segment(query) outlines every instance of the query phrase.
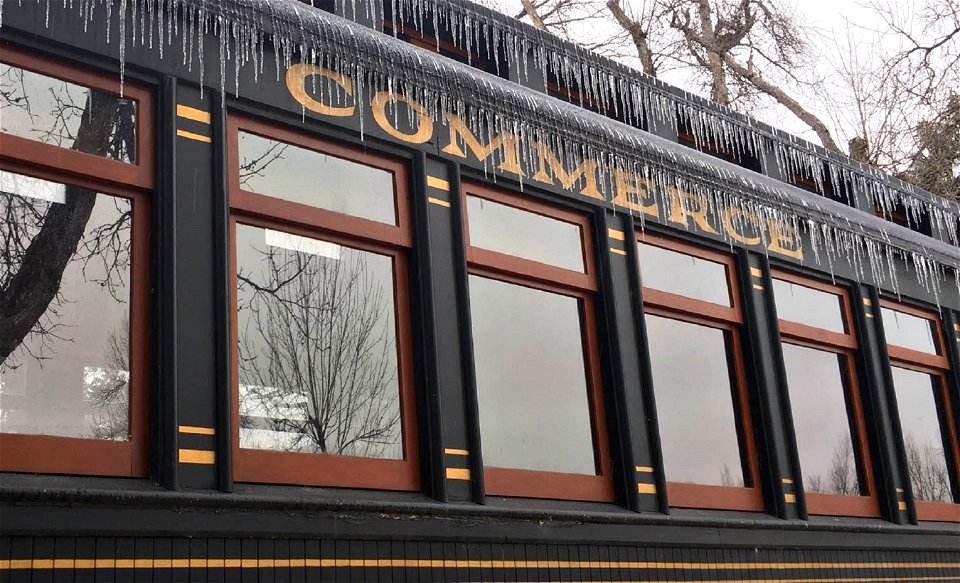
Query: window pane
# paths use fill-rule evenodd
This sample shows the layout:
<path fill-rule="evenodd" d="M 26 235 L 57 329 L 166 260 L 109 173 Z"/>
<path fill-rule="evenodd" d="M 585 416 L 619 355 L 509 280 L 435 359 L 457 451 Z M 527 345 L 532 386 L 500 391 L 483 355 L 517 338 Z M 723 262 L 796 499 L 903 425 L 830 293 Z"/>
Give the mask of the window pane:
<path fill-rule="evenodd" d="M 881 308 L 883 324 L 887 343 L 896 346 L 931 354 L 938 354 L 938 350 L 934 335 L 933 322 L 927 319 L 886 308 Z"/>
<path fill-rule="evenodd" d="M 949 472 L 935 393 L 940 390 L 939 378 L 928 374 L 892 366 L 893 378 L 914 498 L 918 500 L 946 502 L 952 501 Z"/>
<path fill-rule="evenodd" d="M 0 315 L 0 431 L 7 432 L 123 441 L 129 439 L 129 338 L 132 206 L 128 200 L 6 172 L 0 172 L 0 306 L 5 306 Z"/>
<path fill-rule="evenodd" d="M 743 473 L 734 406 L 728 355 L 728 339 L 726 333 L 717 329 L 656 316 L 648 315 L 646 321 L 649 338 L 650 354 L 666 477 L 668 481 L 727 486 L 744 486 L 747 482 Z"/>
<path fill-rule="evenodd" d="M 809 492 L 845 495 L 860 495 L 855 454 L 851 437 L 844 387 L 844 358 L 834 353 L 788 344 L 782 344 L 793 420 L 803 475 L 805 489 Z"/>
<path fill-rule="evenodd" d="M 137 163 L 136 140 L 136 102 L 103 92 L 49 77 L 6 64 L 0 65 L 0 131 L 36 141 L 128 163 Z"/>
<path fill-rule="evenodd" d="M 586 376 L 579 301 L 574 298 L 470 275 L 470 297 L 483 459 L 486 466 L 584 474 L 597 474 L 589 399 L 589 387 Z"/>
<path fill-rule="evenodd" d="M 477 247 L 575 271 L 584 272 L 582 236 L 580 226 L 469 195 L 467 201 L 470 245 Z"/>
<path fill-rule="evenodd" d="M 393 176 L 390 172 L 248 133 L 239 132 L 240 186 L 245 190 L 294 202 L 388 224 L 396 224 L 396 215 Z"/>
<path fill-rule="evenodd" d="M 240 412 L 240 441 L 243 448 L 397 459 L 403 459 L 394 290 L 393 258 L 313 239 L 246 225 L 237 225 L 237 245 Z"/>
<path fill-rule="evenodd" d="M 773 284 L 777 313 L 779 319 L 819 328 L 839 333 L 846 333 L 841 303 L 839 296 L 783 280 L 774 279 Z"/>
<path fill-rule="evenodd" d="M 641 243 L 639 247 L 640 262 L 643 285 L 648 288 L 685 296 L 694 299 L 731 307 L 731 301 L 726 271 L 726 267 L 722 264 L 660 247 Z"/>

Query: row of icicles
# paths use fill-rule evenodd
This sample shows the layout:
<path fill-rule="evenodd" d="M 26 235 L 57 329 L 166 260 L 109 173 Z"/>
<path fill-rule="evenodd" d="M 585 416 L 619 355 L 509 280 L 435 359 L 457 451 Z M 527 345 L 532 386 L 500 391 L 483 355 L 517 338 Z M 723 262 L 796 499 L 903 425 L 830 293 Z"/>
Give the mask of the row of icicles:
<path fill-rule="evenodd" d="M 663 193 L 673 186 L 704 197 L 714 209 L 731 207 L 804 230 L 810 236 L 814 261 L 830 268 L 847 262 L 859 278 L 898 291 L 896 264 L 906 264 L 926 289 L 939 298 L 948 267 L 960 289 L 960 253 L 954 248 L 890 225 L 865 226 L 863 214 L 756 175 L 729 168 L 693 150 L 668 144 L 646 133 L 421 50 L 390 41 L 378 33 L 291 0 L 18 0 L 16 10 L 25 4 L 44 5 L 46 26 L 78 16 L 84 30 L 118 43 L 122 76 L 129 47 L 146 47 L 163 53 L 179 43 L 182 62 L 191 72 L 196 63 L 202 88 L 205 78 L 206 36 L 217 37 L 221 96 L 232 76 L 232 93 L 241 94 L 241 71 L 250 68 L 256 81 L 272 59 L 277 79 L 294 61 L 315 64 L 352 76 L 358 110 L 372 91 L 385 91 L 413 98 L 425 106 L 437 120 L 447 111 L 460 116 L 488 142 L 504 131 L 521 137 L 518 155 L 527 161 L 536 160 L 535 141 L 551 146 L 570 168 L 587 158 L 599 161 L 601 174 L 624 168 L 657 184 L 661 209 L 673 204 Z M 772 152 L 787 173 L 812 176 L 822 191 L 827 183 L 848 184 L 871 196 L 884 214 L 901 207 L 917 225 L 925 215 L 934 230 L 957 245 L 958 205 L 906 188 L 894 188 L 876 170 L 829 161 L 804 141 L 753 124 L 750 120 L 705 103 L 697 97 L 676 95 L 640 74 L 558 41 L 539 31 L 457 0 L 387 0 L 395 30 L 449 30 L 455 44 L 473 55 L 492 55 L 496 70 L 516 70 L 520 78 L 553 75 L 562 85 L 578 88 L 581 99 L 636 126 L 649 113 L 675 124 L 679 116 L 697 140 L 726 142 L 735 152 Z M 352 15 L 375 9 L 373 3 L 351 0 Z M 106 27 L 94 26 L 99 12 L 106 18 Z M 415 114 L 409 107 L 404 109 L 412 122 Z M 115 23 L 118 39 L 109 37 Z M 323 93 L 323 82 L 313 88 Z"/>

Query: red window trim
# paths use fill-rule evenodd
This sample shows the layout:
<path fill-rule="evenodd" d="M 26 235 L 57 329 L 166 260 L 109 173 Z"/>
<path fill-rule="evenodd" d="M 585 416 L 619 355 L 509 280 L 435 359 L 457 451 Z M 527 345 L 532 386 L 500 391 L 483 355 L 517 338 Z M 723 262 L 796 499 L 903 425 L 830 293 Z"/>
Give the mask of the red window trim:
<path fill-rule="evenodd" d="M 600 366 L 595 297 L 598 288 L 589 216 L 553 207 L 473 183 L 462 183 L 462 204 L 469 273 L 493 279 L 573 297 L 580 300 L 583 310 L 581 328 L 587 354 L 587 378 L 590 394 L 590 412 L 595 454 L 599 473 L 593 476 L 534 470 L 489 467 L 483 468 L 486 494 L 518 497 L 613 502 L 612 466 L 607 433 Z M 549 218 L 575 224 L 580 227 L 583 252 L 584 273 L 573 271 L 502 253 L 470 247 L 468 211 L 466 201 L 468 196 L 479 197 Z"/>
<path fill-rule="evenodd" d="M 154 171 L 153 157 L 152 96 L 149 90 L 134 83 L 126 82 L 123 96 L 137 101 L 137 164 L 128 164 L 4 133 L 0 134 L 0 169 L 84 188 L 95 192 L 130 200 L 133 215 L 131 250 L 129 429 L 129 441 L 112 441 L 67 437 L 4 433 L 0 439 L 0 471 L 124 477 L 146 477 L 149 471 L 148 441 L 149 437 L 148 401 L 150 377 L 150 197 L 147 190 L 153 187 Z M 2 52 L 4 63 L 80 85 L 119 95 L 119 80 L 98 74 L 60 62 L 54 62 L 3 43 Z"/>
<path fill-rule="evenodd" d="M 150 90 L 134 82 L 126 81 L 122 88 L 118 77 L 96 73 L 61 62 L 48 60 L 31 52 L 5 44 L 0 44 L 0 62 L 11 65 L 43 75 L 137 101 L 137 163 L 131 164 L 0 132 L 4 146 L 0 159 L 22 162 L 57 170 L 63 182 L 65 174 L 81 180 L 92 178 L 124 186 L 152 189 L 154 184 L 155 167 L 153 155 L 153 98 Z"/>
<path fill-rule="evenodd" d="M 240 448 L 239 429 L 239 386 L 237 293 L 235 284 L 231 288 L 232 324 L 233 419 L 235 428 L 232 438 L 235 461 L 235 480 L 245 482 L 406 491 L 420 490 L 420 477 L 410 298 L 410 286 L 407 253 L 412 246 L 407 167 L 400 161 L 325 141 L 314 136 L 231 114 L 228 118 L 228 138 L 231 246 L 236 249 L 237 224 L 245 224 L 323 240 L 389 256 L 394 262 L 394 304 L 396 316 L 401 418 L 404 458 L 396 460 Z M 391 225 L 241 190 L 239 186 L 239 165 L 238 134 L 240 130 L 391 172 L 393 176 L 397 225 Z M 231 279 L 235 282 L 237 277 L 236 254 L 232 252 L 230 262 Z"/>
<path fill-rule="evenodd" d="M 734 369 L 732 373 L 736 383 L 735 415 L 741 426 L 737 428 L 738 439 L 742 439 L 741 450 L 746 459 L 751 487 L 734 487 L 674 482 L 667 482 L 668 501 L 671 507 L 756 511 L 765 510 L 760 480 L 758 455 L 748 391 L 745 365 L 743 361 L 743 347 L 740 328 L 744 321 L 738 283 L 735 274 L 735 260 L 733 256 L 645 232 L 637 232 L 638 242 L 697 257 L 724 265 L 732 305 L 725 306 L 670 293 L 643 287 L 645 313 L 720 329 L 729 333 L 732 345 Z"/>
<path fill-rule="evenodd" d="M 866 425 L 860 385 L 856 369 L 855 352 L 858 348 L 850 296 L 845 288 L 776 269 L 771 274 L 773 278 L 833 295 L 839 298 L 841 314 L 847 333 L 839 333 L 782 319 L 778 321 L 783 342 L 833 353 L 843 357 L 847 382 L 843 388 L 846 399 L 851 399 L 854 416 L 855 439 L 860 463 L 864 473 L 867 496 L 852 496 L 805 492 L 808 513 L 816 515 L 831 515 L 865 517 L 880 517 L 880 511 Z"/>
<path fill-rule="evenodd" d="M 949 360 L 945 354 L 947 345 L 939 317 L 933 312 L 881 298 L 880 303 L 881 308 L 885 308 L 915 316 L 931 321 L 936 332 L 935 341 L 939 352 L 944 353 L 936 356 L 887 344 L 888 355 L 891 365 L 929 374 L 938 377 L 948 426 L 951 430 L 947 436 L 948 446 L 952 449 L 954 464 L 954 480 L 960 480 L 960 438 L 952 429 L 957 427 L 953 415 L 953 402 L 947 375 L 950 369 Z M 931 521 L 960 522 L 960 502 L 949 503 L 915 500 L 914 501 L 918 520 Z"/>

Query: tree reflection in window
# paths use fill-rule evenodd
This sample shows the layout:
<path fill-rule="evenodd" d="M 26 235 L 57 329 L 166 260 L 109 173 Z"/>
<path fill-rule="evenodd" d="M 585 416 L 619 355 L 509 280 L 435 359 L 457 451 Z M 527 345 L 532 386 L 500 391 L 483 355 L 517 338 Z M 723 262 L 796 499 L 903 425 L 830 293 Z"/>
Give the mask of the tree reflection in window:
<path fill-rule="evenodd" d="M 0 431 L 115 440 L 129 439 L 129 297 L 132 206 L 128 200 L 108 196 L 84 189 L 5 172 L 0 175 L 0 403 Z M 137 163 L 136 101 L 0 63 L 0 132 L 127 163 Z"/>
<path fill-rule="evenodd" d="M 137 163 L 136 138 L 137 107 L 136 101 L 50 77 L 0 62 L 0 132 L 131 164 Z"/>
<path fill-rule="evenodd" d="M 244 225 L 237 225 L 237 258 L 239 317 L 241 447 L 248 448 L 393 459 L 403 459 L 394 301 L 394 265 L 390 257 L 305 237 Z"/>
<path fill-rule="evenodd" d="M 131 202 L 75 187 L 0 171 L 0 400 L 0 431 L 7 432 L 117 440 L 129 438 L 129 315 L 131 259 Z"/>

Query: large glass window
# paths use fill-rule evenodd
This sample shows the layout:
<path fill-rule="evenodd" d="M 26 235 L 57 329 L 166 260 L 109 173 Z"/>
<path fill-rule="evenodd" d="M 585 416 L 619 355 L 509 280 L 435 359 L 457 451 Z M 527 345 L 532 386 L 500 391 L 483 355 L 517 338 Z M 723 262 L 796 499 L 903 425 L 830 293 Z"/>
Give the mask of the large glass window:
<path fill-rule="evenodd" d="M 238 147 L 230 152 L 233 176 L 231 198 L 236 284 L 236 412 L 238 417 L 236 479 L 244 481 L 408 490 L 419 488 L 406 259 L 410 237 L 406 203 L 406 173 L 402 163 L 364 154 L 248 120 L 230 119 Z"/>
<path fill-rule="evenodd" d="M 940 331 L 939 320 L 935 314 L 892 302 L 882 301 L 881 306 L 883 328 L 892 369 L 891 373 L 911 490 L 919 519 L 960 521 L 960 497 L 958 493 L 960 474 L 960 448 L 952 411 L 952 398 L 947 377 L 949 362 L 943 354 L 943 337 Z"/>
<path fill-rule="evenodd" d="M 613 500 L 609 461 L 602 421 L 602 406 L 593 302 L 596 285 L 589 245 L 589 223 L 586 217 L 546 207 L 474 185 L 463 186 L 468 240 L 469 287 L 476 382 L 486 492 L 498 495 L 589 500 Z"/>
<path fill-rule="evenodd" d="M 774 274 L 773 289 L 782 341 L 782 348 L 793 426 L 809 513 L 863 516 L 876 516 L 880 512 L 873 491 L 872 469 L 869 460 L 869 447 L 864 422 L 854 359 L 857 343 L 852 324 L 849 297 L 842 288 L 781 272 Z"/>
<path fill-rule="evenodd" d="M 640 275 L 643 286 L 645 319 L 665 476 L 668 483 L 668 499 L 671 506 L 759 510 L 763 507 L 758 481 L 758 472 L 739 338 L 742 315 L 732 271 L 733 261 L 731 257 L 648 235 L 640 237 L 639 251 Z"/>
<path fill-rule="evenodd" d="M 0 470 L 140 477 L 147 473 L 146 406 L 149 337 L 147 332 L 149 207 L 140 169 L 151 164 L 150 149 L 142 147 L 147 126 L 140 121 L 149 107 L 149 95 L 131 83 L 123 99 L 116 84 L 97 76 L 48 63 L 6 47 L 0 65 L 0 220 Z M 35 73 L 33 69 L 49 69 L 50 75 Z"/>

